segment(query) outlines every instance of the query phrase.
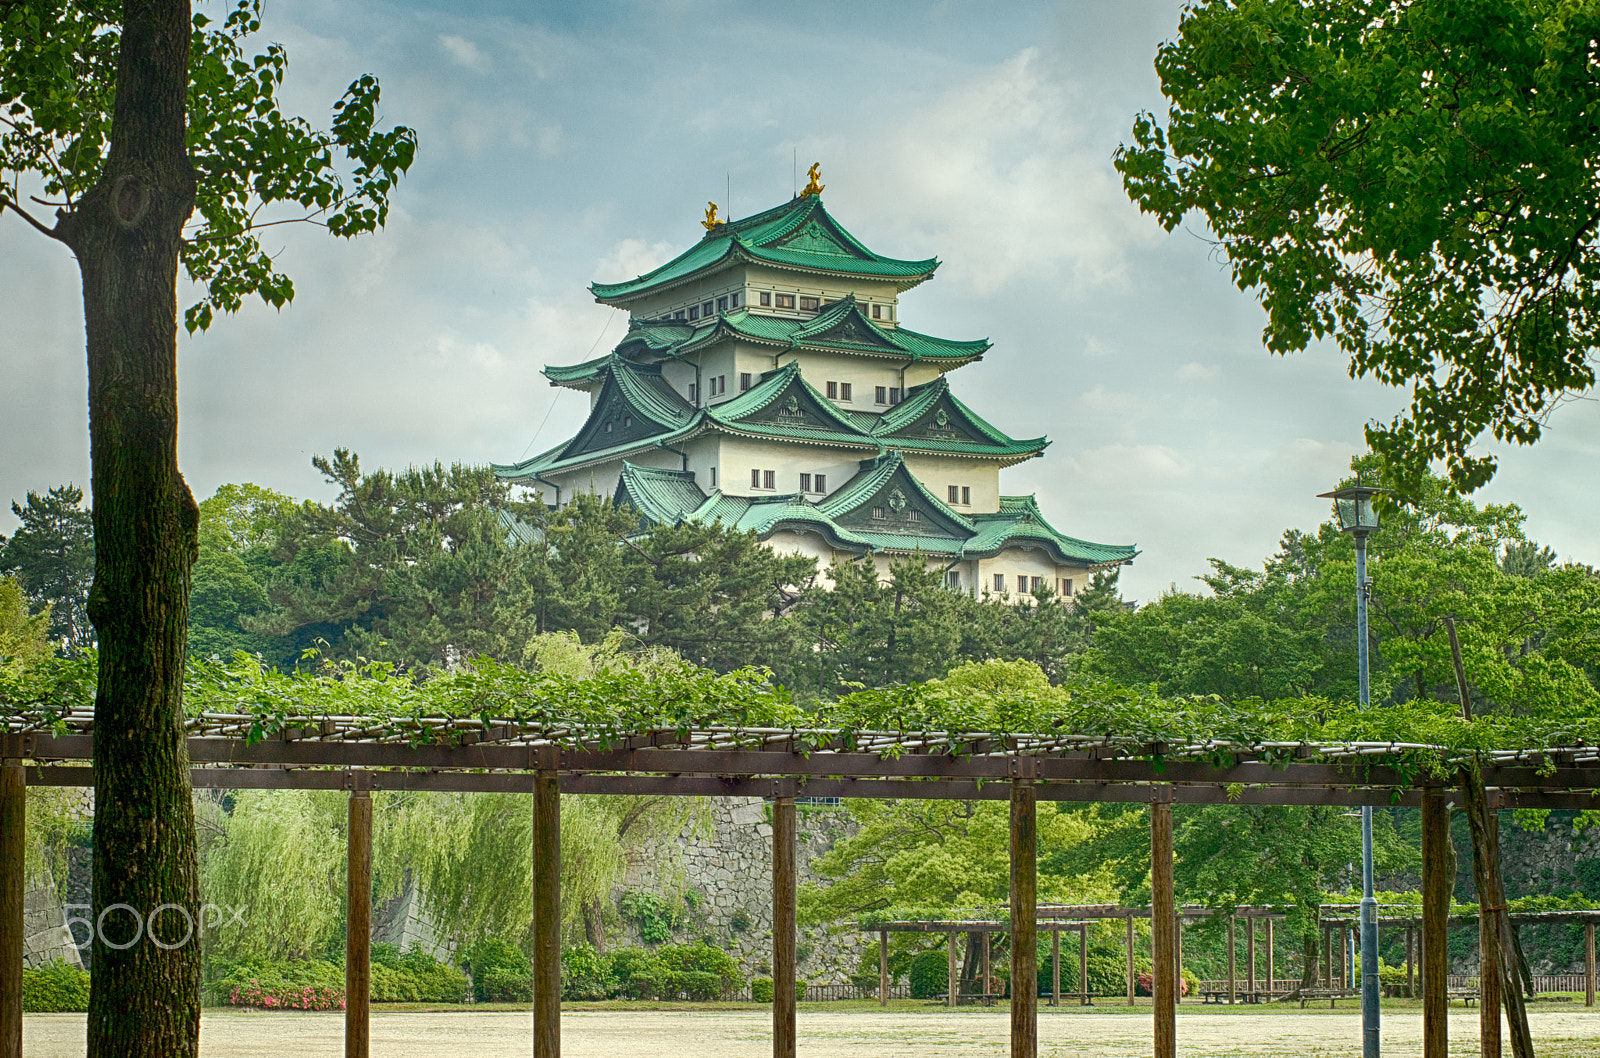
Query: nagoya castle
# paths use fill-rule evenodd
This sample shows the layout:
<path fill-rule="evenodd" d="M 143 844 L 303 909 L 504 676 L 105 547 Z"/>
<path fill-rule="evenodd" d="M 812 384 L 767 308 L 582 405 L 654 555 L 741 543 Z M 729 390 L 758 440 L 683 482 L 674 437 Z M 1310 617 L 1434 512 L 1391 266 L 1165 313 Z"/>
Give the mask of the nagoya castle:
<path fill-rule="evenodd" d="M 1002 495 L 1001 469 L 1043 455 L 1046 438 L 1014 439 L 958 399 L 950 374 L 984 357 L 989 341 L 936 338 L 901 325 L 900 295 L 932 278 L 939 260 L 900 260 L 879 255 L 854 238 L 825 208 L 815 165 L 809 186 L 790 202 L 743 219 L 723 222 L 709 206 L 701 241 L 662 266 L 627 282 L 591 284 L 597 302 L 630 311 L 629 332 L 610 353 L 583 363 L 543 370 L 550 383 L 589 394 L 590 416 L 575 436 L 525 462 L 495 467 L 500 476 L 541 490 L 557 506 L 583 491 L 605 495 L 638 511 L 646 525 L 717 521 L 758 535 L 778 551 L 813 556 L 824 573 L 834 559 L 870 555 L 883 572 L 893 559 L 917 557 L 942 569 L 949 587 L 1014 595 L 1046 587 L 1068 597 L 1085 586 L 1090 572 L 1132 561 L 1135 547 L 1092 543 L 1063 534 L 1045 520 L 1033 496 Z"/>

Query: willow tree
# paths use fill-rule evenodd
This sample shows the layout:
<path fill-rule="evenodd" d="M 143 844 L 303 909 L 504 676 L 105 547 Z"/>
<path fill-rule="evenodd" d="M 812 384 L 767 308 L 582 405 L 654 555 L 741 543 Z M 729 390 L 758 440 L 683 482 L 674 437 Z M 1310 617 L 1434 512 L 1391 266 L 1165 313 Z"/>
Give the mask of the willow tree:
<path fill-rule="evenodd" d="M 1204 220 L 1218 241 L 1239 289 L 1257 292 L 1267 312 L 1266 345 L 1279 354 L 1302 350 L 1314 339 L 1329 338 L 1349 357 L 1350 373 L 1411 389 L 1410 410 L 1386 424 L 1371 423 L 1366 435 L 1409 492 L 1440 458 L 1457 488 L 1476 488 L 1493 475 L 1495 458 L 1471 450 L 1481 437 L 1532 444 L 1553 407 L 1596 383 L 1593 349 L 1600 345 L 1600 183 L 1595 180 L 1600 82 L 1594 60 L 1600 6 L 1564 0 L 1200 0 L 1185 7 L 1176 40 L 1162 46 L 1155 61 L 1169 112 L 1139 115 L 1116 161 L 1131 199 L 1170 230 L 1191 215 Z"/>
<path fill-rule="evenodd" d="M 121 903 L 148 914 L 165 905 L 198 912 L 196 845 L 181 704 L 191 567 L 196 555 L 197 506 L 177 467 L 176 288 L 179 266 L 206 291 L 185 317 L 192 332 L 253 295 L 281 307 L 294 291 L 257 240 L 261 225 L 303 219 L 347 238 L 383 225 L 391 188 L 413 159 L 414 136 L 407 128 L 377 129 L 378 82 L 362 75 L 336 104 L 326 132 L 280 110 L 276 98 L 287 60 L 280 46 L 249 57 L 243 41 L 259 29 L 259 0 L 236 0 L 220 24 L 192 11 L 187 0 L 32 0 L 0 7 L 0 206 L 74 254 L 80 270 L 86 333 L 96 563 L 88 610 L 100 643 L 95 739 L 94 914 Z M 87 1037 L 90 1058 L 194 1055 L 198 1046 L 199 947 L 125 942 L 133 928 L 125 913 L 106 917 L 106 937 L 97 937 Z M 170 910 L 153 925 L 166 944 L 183 934 L 182 914 Z M 33 203 L 54 210 L 52 225 Z"/>

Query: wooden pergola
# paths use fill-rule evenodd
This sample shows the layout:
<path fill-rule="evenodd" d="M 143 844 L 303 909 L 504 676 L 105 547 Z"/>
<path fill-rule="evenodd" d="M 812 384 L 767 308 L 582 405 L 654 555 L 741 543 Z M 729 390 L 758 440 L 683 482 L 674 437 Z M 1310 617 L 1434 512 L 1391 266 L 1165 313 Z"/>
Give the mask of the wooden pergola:
<path fill-rule="evenodd" d="M 857 731 L 849 734 L 749 727 L 671 728 L 594 736 L 577 726 L 450 717 L 390 719 L 330 716 L 279 717 L 264 730 L 261 716 L 205 713 L 189 720 L 188 752 L 196 788 L 348 790 L 347 1058 L 368 1058 L 372 790 L 524 792 L 533 799 L 534 1058 L 557 1058 L 560 1051 L 560 815 L 562 794 L 765 797 L 773 801 L 773 1055 L 794 1058 L 796 1045 L 796 797 L 1006 800 L 1010 807 L 1011 1055 L 1035 1058 L 1037 1051 L 1036 805 L 1038 801 L 1147 803 L 1151 832 L 1154 1035 L 1155 1058 L 1175 1058 L 1179 910 L 1173 898 L 1173 804 L 1242 804 L 1418 806 L 1423 810 L 1424 906 L 1422 937 L 1424 1058 L 1446 1058 L 1444 912 L 1452 882 L 1443 869 L 1450 792 L 1444 784 L 1423 784 L 1401 758 L 1447 756 L 1441 747 L 1398 743 L 1305 744 L 1276 742 L 1174 745 L 1062 733 L 1015 735 Z M 22 898 L 25 785 L 92 787 L 92 713 L 35 719 L 11 717 L 0 740 L 0 949 L 0 1058 L 19 1053 L 21 1028 Z M 1486 754 L 1482 777 L 1498 808 L 1589 808 L 1600 788 L 1600 751 L 1591 746 Z"/>

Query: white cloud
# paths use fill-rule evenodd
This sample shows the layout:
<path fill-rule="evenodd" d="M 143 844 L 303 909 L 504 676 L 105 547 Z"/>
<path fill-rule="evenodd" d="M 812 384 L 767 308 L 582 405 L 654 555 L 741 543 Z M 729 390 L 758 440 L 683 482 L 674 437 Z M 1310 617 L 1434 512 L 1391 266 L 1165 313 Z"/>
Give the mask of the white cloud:
<path fill-rule="evenodd" d="M 664 241 L 649 243 L 639 238 L 626 238 L 616 245 L 611 253 L 597 262 L 595 270 L 595 280 L 601 282 L 618 282 L 636 277 L 654 269 L 674 257 L 682 248 Z"/>
<path fill-rule="evenodd" d="M 1093 334 L 1084 336 L 1082 355 L 1087 358 L 1100 358 L 1112 355 L 1115 351 L 1112 345 Z"/>
<path fill-rule="evenodd" d="M 439 42 L 453 61 L 458 65 L 480 73 L 488 73 L 492 67 L 489 58 L 471 41 L 456 35 L 443 34 L 439 36 Z"/>
<path fill-rule="evenodd" d="M 1000 65 L 983 70 L 922 107 L 887 116 L 876 110 L 843 136 L 801 144 L 801 153 L 825 159 L 823 175 L 834 174 L 836 196 L 849 216 L 868 214 L 899 227 L 900 241 L 937 249 L 947 262 L 938 273 L 984 296 L 1020 278 L 1055 278 L 1081 292 L 1123 281 L 1127 247 L 1153 244 L 1161 233 L 1129 207 L 1105 152 L 1079 118 L 1081 87 L 1057 78 L 1031 47 Z"/>
<path fill-rule="evenodd" d="M 1177 372 L 1177 378 L 1184 380 L 1196 381 L 1213 379 L 1220 375 L 1220 368 L 1215 365 L 1204 365 L 1197 362 L 1189 362 L 1182 365 Z"/>

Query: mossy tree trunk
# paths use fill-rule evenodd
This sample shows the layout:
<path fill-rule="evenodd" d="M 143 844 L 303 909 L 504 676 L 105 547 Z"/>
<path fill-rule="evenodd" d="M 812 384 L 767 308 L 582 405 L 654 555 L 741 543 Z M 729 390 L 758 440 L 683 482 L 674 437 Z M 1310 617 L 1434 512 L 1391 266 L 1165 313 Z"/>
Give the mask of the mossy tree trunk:
<path fill-rule="evenodd" d="M 81 269 L 86 324 L 96 567 L 88 609 L 100 643 L 94 748 L 95 789 L 93 911 L 97 923 L 87 1040 L 89 1058 L 189 1058 L 197 1053 L 200 971 L 198 935 L 199 902 L 193 809 L 182 717 L 182 692 L 191 568 L 196 554 L 197 508 L 177 468 L 176 280 L 183 226 L 193 210 L 196 179 L 184 144 L 191 26 L 188 0 L 125 0 L 117 69 L 117 91 L 108 158 L 101 181 L 58 221 L 57 235 L 74 250 Z M 133 944 L 135 914 L 144 927 Z"/>

